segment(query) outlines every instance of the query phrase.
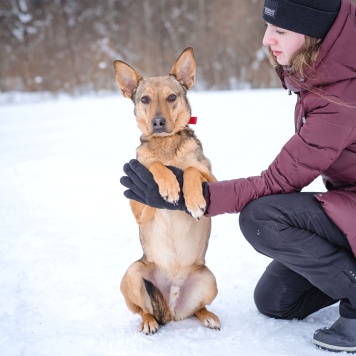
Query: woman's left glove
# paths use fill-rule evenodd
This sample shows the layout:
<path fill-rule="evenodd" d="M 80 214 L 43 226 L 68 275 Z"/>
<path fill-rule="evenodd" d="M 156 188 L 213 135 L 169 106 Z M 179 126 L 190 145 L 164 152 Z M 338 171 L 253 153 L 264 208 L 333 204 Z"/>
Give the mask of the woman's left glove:
<path fill-rule="evenodd" d="M 153 176 L 149 170 L 136 159 L 133 159 L 124 165 L 123 169 L 127 176 L 121 177 L 120 181 L 122 185 L 129 189 L 124 192 L 125 197 L 159 209 L 180 210 L 184 211 L 190 214 L 187 209 L 185 203 L 182 188 L 183 190 L 183 171 L 177 167 L 167 166 L 174 174 L 180 186 L 180 193 L 179 200 L 174 204 L 170 203 L 163 199 L 159 192 L 158 184 L 154 181 Z"/>

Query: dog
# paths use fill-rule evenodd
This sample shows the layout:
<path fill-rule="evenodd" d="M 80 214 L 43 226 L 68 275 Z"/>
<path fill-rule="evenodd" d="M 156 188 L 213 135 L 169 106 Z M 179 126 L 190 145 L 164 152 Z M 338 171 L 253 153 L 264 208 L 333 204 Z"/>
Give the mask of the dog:
<path fill-rule="evenodd" d="M 116 80 L 124 97 L 132 99 L 138 127 L 142 132 L 140 145 L 136 151 L 137 160 L 151 172 L 162 196 L 169 204 L 178 201 L 180 188 L 175 176 L 166 166 L 175 166 L 184 171 L 183 175 L 184 179 L 183 190 L 186 206 L 191 215 L 177 210 L 157 209 L 130 199 L 131 210 L 139 226 L 139 233 L 144 256 L 130 266 L 123 277 L 120 288 L 129 309 L 134 313 L 141 314 L 142 320 L 138 330 L 146 335 L 156 333 L 160 326 L 172 321 L 181 320 L 195 315 L 202 324 L 212 329 L 220 329 L 220 322 L 217 316 L 206 309 L 206 305 L 211 303 L 218 293 L 215 276 L 205 265 L 205 256 L 211 231 L 211 219 L 203 215 L 206 205 L 202 190 L 202 183 L 217 181 L 211 170 L 211 163 L 204 155 L 201 143 L 188 125 L 191 115 L 191 110 L 186 93 L 195 83 L 196 64 L 193 50 L 190 46 L 182 52 L 167 76 L 144 78 L 133 68 L 120 60 L 114 62 Z"/>

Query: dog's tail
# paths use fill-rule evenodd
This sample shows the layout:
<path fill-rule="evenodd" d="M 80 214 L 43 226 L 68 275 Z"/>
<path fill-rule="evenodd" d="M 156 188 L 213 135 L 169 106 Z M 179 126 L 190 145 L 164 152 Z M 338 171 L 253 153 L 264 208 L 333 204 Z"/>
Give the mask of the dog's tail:
<path fill-rule="evenodd" d="M 156 320 L 160 325 L 164 325 L 173 319 L 169 308 L 166 301 L 163 296 L 161 292 L 152 282 L 145 279 L 143 279 L 146 290 L 151 300 L 151 302 L 153 310 L 153 315 Z"/>

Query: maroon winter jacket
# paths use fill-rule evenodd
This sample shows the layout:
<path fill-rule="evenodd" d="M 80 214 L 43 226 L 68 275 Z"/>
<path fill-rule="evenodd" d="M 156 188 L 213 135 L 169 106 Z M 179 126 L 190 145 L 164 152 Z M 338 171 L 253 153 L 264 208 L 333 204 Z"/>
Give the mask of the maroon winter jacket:
<path fill-rule="evenodd" d="M 297 93 L 297 103 L 295 109 L 295 133 L 285 145 L 270 166 L 258 176 L 241 179 L 209 183 L 210 200 L 206 217 L 226 213 L 239 213 L 247 203 L 257 198 L 268 195 L 301 191 L 302 188 L 308 185 L 321 174 L 328 192 L 316 194 L 326 213 L 341 230 L 345 233 L 356 257 L 356 6 L 348 0 L 342 0 L 340 11 L 332 27 L 322 43 L 319 56 L 313 64 L 313 68 L 305 73 L 304 78 L 286 76 L 284 73 L 279 73 L 283 86 Z"/>

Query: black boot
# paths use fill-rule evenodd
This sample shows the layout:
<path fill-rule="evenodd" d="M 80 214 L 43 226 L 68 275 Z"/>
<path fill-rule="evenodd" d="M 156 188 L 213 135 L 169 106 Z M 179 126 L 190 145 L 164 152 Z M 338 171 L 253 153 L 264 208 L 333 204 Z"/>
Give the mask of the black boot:
<path fill-rule="evenodd" d="M 329 328 L 325 328 L 316 330 L 313 337 L 313 343 L 319 348 L 334 352 L 356 353 L 356 319 L 349 319 L 341 317 Z"/>

